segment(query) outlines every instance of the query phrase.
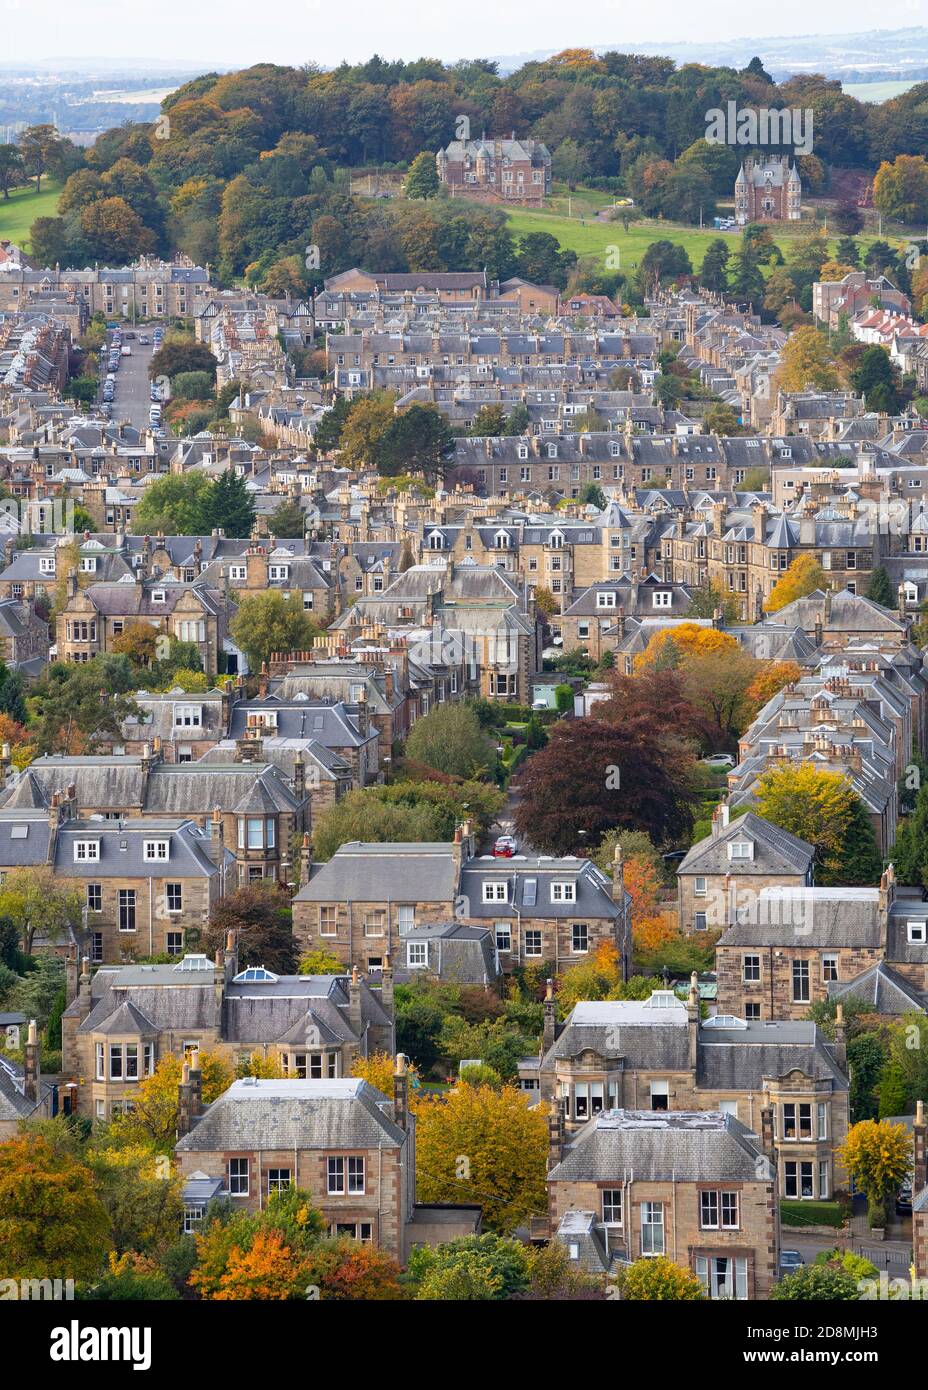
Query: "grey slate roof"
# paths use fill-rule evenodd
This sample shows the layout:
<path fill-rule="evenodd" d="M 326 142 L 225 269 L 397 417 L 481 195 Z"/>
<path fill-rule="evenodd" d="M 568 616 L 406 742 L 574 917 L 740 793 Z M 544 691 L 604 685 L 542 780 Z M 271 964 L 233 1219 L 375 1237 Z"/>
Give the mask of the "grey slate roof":
<path fill-rule="evenodd" d="M 528 857 L 518 855 L 508 860 L 484 856 L 466 861 L 461 874 L 461 892 L 468 900 L 468 916 L 493 920 L 517 915 L 542 918 L 619 918 L 623 909 L 611 897 L 612 882 L 589 860 L 571 857 Z M 507 882 L 507 902 L 484 902 L 482 884 L 490 880 Z M 575 882 L 575 901 L 551 901 L 551 885 L 554 880 Z"/>
<path fill-rule="evenodd" d="M 392 1103 L 362 1079 L 314 1080 L 268 1080 L 248 1078 L 234 1082 L 206 1111 L 192 1131 L 177 1142 L 176 1152 L 332 1149 L 387 1149 L 403 1145 L 406 1135 L 391 1119 Z"/>
<path fill-rule="evenodd" d="M 718 946 L 779 946 L 800 945 L 804 948 L 880 948 L 881 930 L 879 907 L 879 890 L 875 888 L 804 888 L 764 888 L 753 900 L 738 911 L 736 922 L 722 934 Z"/>
<path fill-rule="evenodd" d="M 772 1174 L 769 1161 L 763 1155 L 757 1138 L 735 1117 L 717 1112 L 668 1112 L 613 1110 L 601 1112 L 579 1131 L 567 1148 L 563 1158 L 549 1173 L 549 1181 L 619 1181 L 634 1174 L 635 1181 L 771 1181 Z"/>
<path fill-rule="evenodd" d="M 814 855 L 813 846 L 752 812 L 747 813 L 731 822 L 715 836 L 711 834 L 693 845 L 679 865 L 677 874 L 725 874 L 730 870 L 739 876 L 780 874 L 805 875 L 808 871 Z M 728 860 L 728 844 L 747 839 L 754 843 L 753 859 Z"/>
<path fill-rule="evenodd" d="M 837 1090 L 847 1089 L 848 1079 L 836 1061 L 832 1046 L 819 1032 L 814 1023 L 785 1021 L 770 1023 L 751 1022 L 736 1028 L 700 1028 L 697 1047 L 697 1085 L 712 1090 L 760 1091 L 766 1079 L 777 1079 L 795 1069 L 817 1080 L 830 1079 Z"/>
<path fill-rule="evenodd" d="M 919 991 L 907 980 L 896 972 L 884 959 L 849 981 L 831 981 L 828 986 L 829 997 L 838 999 L 853 998 L 861 1001 L 874 1011 L 882 1014 L 901 1015 L 928 1007 L 928 995 Z"/>
<path fill-rule="evenodd" d="M 337 901 L 364 902 L 451 902 L 457 893 L 457 877 L 451 844 L 443 842 L 407 843 L 403 842 L 381 843 L 351 842 L 341 845 L 329 862 L 313 866 L 309 881 L 295 894 L 294 901 L 325 902 Z"/>

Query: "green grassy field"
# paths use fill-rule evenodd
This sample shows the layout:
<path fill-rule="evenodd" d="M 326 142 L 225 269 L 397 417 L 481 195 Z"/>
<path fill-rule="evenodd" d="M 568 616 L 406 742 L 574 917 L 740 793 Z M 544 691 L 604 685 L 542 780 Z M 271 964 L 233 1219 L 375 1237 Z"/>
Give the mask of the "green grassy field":
<path fill-rule="evenodd" d="M 43 180 L 42 193 L 36 196 L 33 182 L 26 188 L 12 190 L 8 201 L 0 196 L 0 240 L 10 240 L 28 252 L 29 246 L 28 232 L 34 220 L 43 216 L 56 216 L 60 187 L 54 180 Z"/>
<path fill-rule="evenodd" d="M 611 206 L 611 198 L 582 191 L 571 199 L 571 216 L 567 215 L 566 197 L 554 196 L 550 210 L 515 209 L 506 212 L 513 233 L 517 236 L 535 232 L 547 232 L 556 237 L 562 248 L 574 250 L 581 259 L 590 259 L 604 265 L 608 254 L 610 268 L 629 274 L 635 270 L 648 245 L 663 238 L 686 248 L 695 271 L 700 268 L 705 251 L 711 242 L 720 237 L 728 243 L 732 254 L 740 248 L 741 237 L 738 231 L 720 232 L 711 227 L 701 230 L 688 224 L 645 218 L 630 222 L 626 233 L 621 221 L 600 221 L 595 218 L 596 207 Z M 797 239 L 808 234 L 816 224 L 809 218 L 799 225 L 777 227 L 772 234 L 774 240 L 788 261 L 791 246 Z M 877 238 L 871 233 L 863 233 L 856 238 L 864 248 Z M 829 238 L 830 246 L 833 252 L 838 238 Z"/>
<path fill-rule="evenodd" d="M 860 101 L 868 103 L 881 103 L 900 95 L 907 91 L 917 83 L 912 81 L 898 80 L 854 83 L 842 83 L 842 91 Z"/>

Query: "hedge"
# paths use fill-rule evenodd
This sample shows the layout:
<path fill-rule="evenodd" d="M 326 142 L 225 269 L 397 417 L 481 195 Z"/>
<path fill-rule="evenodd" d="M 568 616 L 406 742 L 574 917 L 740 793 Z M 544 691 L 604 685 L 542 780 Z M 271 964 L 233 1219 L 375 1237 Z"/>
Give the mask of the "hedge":
<path fill-rule="evenodd" d="M 795 1227 L 822 1225 L 838 1228 L 844 1224 L 845 1218 L 844 1208 L 838 1201 L 783 1200 L 780 1204 L 781 1225 Z"/>

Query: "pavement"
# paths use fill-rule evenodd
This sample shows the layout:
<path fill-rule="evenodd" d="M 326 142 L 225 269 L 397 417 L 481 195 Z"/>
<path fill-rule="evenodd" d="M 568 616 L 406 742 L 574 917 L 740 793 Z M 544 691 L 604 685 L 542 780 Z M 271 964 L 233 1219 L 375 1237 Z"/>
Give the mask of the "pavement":
<path fill-rule="evenodd" d="M 153 345 L 140 345 L 137 338 L 127 341 L 125 335 L 127 326 L 123 326 L 123 344 L 132 348 L 131 356 L 121 358 L 121 364 L 116 376 L 115 396 L 111 406 L 111 419 L 115 425 L 125 420 L 138 429 L 146 429 L 149 425 L 150 397 L 149 364 L 154 351 Z M 101 355 L 101 376 L 105 377 L 107 370 L 106 357 Z M 151 328 L 131 328 L 127 331 L 141 332 L 150 337 Z M 112 335 L 108 333 L 107 348 Z"/>

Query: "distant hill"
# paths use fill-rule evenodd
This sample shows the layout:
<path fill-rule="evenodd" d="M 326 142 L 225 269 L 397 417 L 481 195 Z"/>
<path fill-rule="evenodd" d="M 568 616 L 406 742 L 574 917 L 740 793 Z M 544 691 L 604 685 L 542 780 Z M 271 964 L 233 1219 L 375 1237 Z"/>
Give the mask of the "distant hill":
<path fill-rule="evenodd" d="M 620 38 L 592 45 L 600 52 L 608 50 L 666 56 L 680 64 L 695 63 L 742 68 L 756 55 L 761 57 L 767 71 L 778 81 L 799 73 L 817 72 L 849 82 L 872 82 L 896 80 L 928 80 L 928 26 L 914 26 L 896 30 L 875 30 L 846 34 L 736 39 L 681 43 L 631 43 Z M 527 62 L 544 60 L 557 50 L 549 49 L 497 57 L 501 70 L 509 73 Z"/>

